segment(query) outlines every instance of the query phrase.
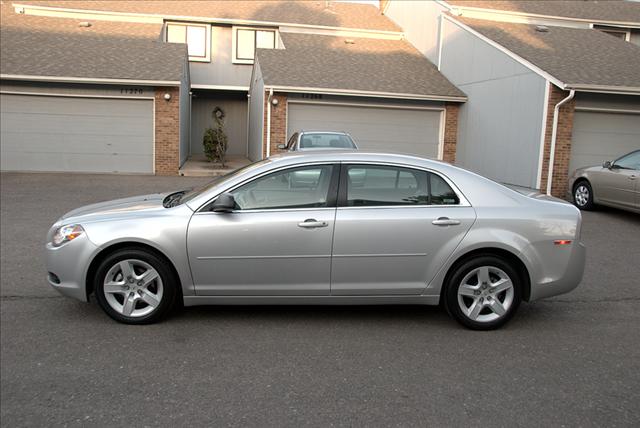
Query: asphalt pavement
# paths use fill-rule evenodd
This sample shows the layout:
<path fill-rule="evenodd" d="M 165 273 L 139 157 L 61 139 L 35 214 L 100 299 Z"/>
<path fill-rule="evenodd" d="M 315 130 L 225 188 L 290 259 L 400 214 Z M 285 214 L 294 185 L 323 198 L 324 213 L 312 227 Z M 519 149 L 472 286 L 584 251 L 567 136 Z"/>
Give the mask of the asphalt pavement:
<path fill-rule="evenodd" d="M 584 214 L 583 239 L 589 249 L 584 282 L 572 293 L 522 306 L 514 319 L 500 331 L 476 332 L 463 329 L 437 307 L 190 307 L 153 326 L 127 326 L 113 322 L 94 302 L 88 304 L 61 297 L 46 284 L 43 260 L 44 236 L 50 224 L 66 211 L 84 204 L 120 197 L 190 187 L 205 183 L 208 179 L 173 177 L 3 173 L 0 177 L 0 425 L 5 426 L 296 426 L 640 426 L 640 216 L 607 209 Z"/>

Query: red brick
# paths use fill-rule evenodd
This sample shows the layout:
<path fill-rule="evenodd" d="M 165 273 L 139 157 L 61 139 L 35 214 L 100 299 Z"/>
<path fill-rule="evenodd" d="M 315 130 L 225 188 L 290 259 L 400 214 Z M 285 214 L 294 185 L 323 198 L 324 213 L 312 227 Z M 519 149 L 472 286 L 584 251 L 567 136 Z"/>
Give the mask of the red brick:
<path fill-rule="evenodd" d="M 156 175 L 178 175 L 180 156 L 180 129 L 179 88 L 175 87 L 155 87 L 155 94 L 155 171 Z M 165 100 L 163 96 L 167 93 L 171 95 L 170 100 Z"/>
<path fill-rule="evenodd" d="M 571 154 L 571 149 L 573 121 L 575 106 L 575 99 L 573 99 L 562 105 L 559 111 L 558 118 L 553 174 L 551 186 L 551 195 L 558 197 L 565 197 L 568 185 L 569 165 Z M 540 190 L 546 192 L 550 157 L 550 150 L 553 126 L 554 109 L 557 103 L 568 96 L 570 92 L 562 90 L 553 84 L 551 84 L 548 103 L 546 126 Z"/>

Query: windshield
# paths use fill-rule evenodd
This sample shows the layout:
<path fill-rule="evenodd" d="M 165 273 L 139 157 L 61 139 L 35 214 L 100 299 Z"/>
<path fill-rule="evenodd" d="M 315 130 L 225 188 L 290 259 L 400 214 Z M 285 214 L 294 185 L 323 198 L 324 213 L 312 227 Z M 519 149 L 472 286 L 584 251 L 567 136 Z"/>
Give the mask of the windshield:
<path fill-rule="evenodd" d="M 217 177 L 205 185 L 199 188 L 194 189 L 187 191 L 180 195 L 178 203 L 182 204 L 187 202 L 206 192 L 216 186 L 225 181 L 233 178 L 242 174 L 251 169 L 256 168 L 269 161 L 267 160 L 260 160 L 262 161 L 255 162 L 235 170 L 222 176 Z"/>
<path fill-rule="evenodd" d="M 299 147 L 304 150 L 313 149 L 356 149 L 355 145 L 349 136 L 344 134 L 328 133 L 310 133 L 308 134 L 303 134 L 300 141 Z"/>

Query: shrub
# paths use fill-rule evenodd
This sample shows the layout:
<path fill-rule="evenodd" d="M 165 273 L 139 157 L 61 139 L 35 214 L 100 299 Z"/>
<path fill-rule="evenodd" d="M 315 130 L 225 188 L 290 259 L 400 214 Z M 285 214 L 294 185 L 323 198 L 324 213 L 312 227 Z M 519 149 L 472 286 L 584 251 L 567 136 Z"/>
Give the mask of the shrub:
<path fill-rule="evenodd" d="M 213 127 L 206 128 L 203 138 L 203 142 L 204 152 L 209 162 L 220 162 L 224 168 L 225 164 L 225 159 L 228 143 L 228 138 L 224 130 L 224 112 L 220 107 L 216 107 L 213 111 L 212 115 L 215 123 Z"/>

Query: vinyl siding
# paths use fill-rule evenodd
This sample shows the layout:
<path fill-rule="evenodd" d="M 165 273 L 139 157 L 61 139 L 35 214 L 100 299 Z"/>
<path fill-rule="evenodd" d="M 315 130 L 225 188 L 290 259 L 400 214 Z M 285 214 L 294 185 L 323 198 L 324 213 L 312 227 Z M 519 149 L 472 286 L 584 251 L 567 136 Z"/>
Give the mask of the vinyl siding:
<path fill-rule="evenodd" d="M 461 105 L 460 111 L 456 163 L 464 167 L 501 182 L 533 188 L 537 187 L 537 180 L 545 88 L 545 80 L 504 53 L 448 20 L 443 20 L 443 45 L 441 63 L 441 70 L 446 77 L 468 95 L 468 102 Z"/>

